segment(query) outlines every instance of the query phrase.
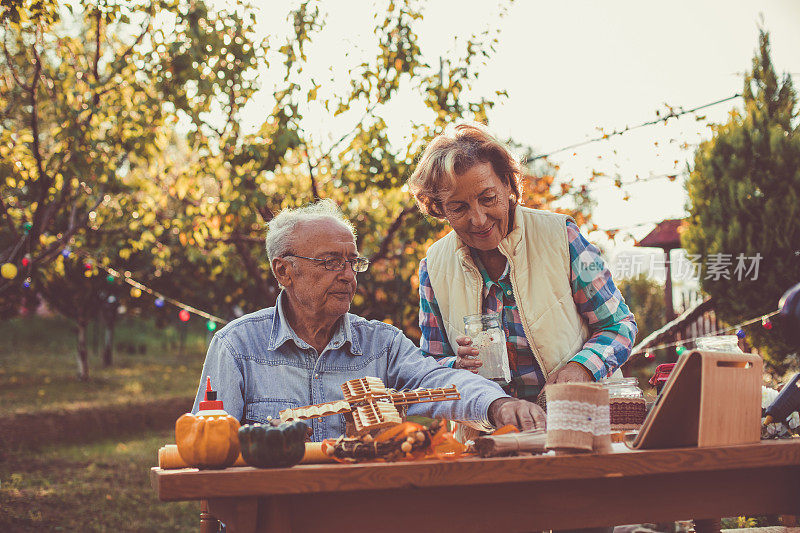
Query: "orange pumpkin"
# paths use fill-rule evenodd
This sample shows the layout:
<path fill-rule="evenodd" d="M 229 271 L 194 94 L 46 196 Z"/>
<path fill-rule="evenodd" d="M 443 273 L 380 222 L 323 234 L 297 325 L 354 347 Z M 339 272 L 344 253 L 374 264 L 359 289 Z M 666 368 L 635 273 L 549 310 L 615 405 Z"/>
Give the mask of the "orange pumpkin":
<path fill-rule="evenodd" d="M 205 414 L 201 411 L 196 415 L 187 412 L 176 421 L 175 431 L 177 448 L 182 459 L 189 465 L 199 468 L 225 468 L 234 464 L 240 452 L 240 448 L 238 436 L 239 422 L 233 417 L 224 413 L 216 414 Z"/>

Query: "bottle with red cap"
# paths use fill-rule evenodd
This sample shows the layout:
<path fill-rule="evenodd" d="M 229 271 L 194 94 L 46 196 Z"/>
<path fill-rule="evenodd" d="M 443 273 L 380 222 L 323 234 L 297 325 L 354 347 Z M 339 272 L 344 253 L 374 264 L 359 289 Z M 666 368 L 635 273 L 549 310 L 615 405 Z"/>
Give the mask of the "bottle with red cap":
<path fill-rule="evenodd" d="M 203 401 L 199 402 L 199 408 L 197 416 L 227 415 L 228 413 L 224 411 L 223 401 L 217 399 L 217 391 L 212 389 L 210 377 L 207 376 L 207 384 Z"/>
<path fill-rule="evenodd" d="M 176 422 L 175 434 L 178 451 L 182 459 L 191 466 L 202 468 L 224 468 L 232 465 L 238 456 L 240 448 L 238 437 L 239 421 L 224 411 L 223 402 L 217 399 L 217 392 L 212 389 L 210 378 L 208 376 L 204 400 L 200 402 L 197 414 L 187 413 L 181 416 Z"/>

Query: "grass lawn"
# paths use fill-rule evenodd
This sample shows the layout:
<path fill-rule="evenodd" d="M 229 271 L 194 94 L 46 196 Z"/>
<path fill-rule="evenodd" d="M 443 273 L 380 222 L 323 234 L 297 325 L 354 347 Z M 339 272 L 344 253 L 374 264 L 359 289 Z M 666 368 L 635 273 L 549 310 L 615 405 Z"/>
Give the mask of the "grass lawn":
<path fill-rule="evenodd" d="M 134 439 L 104 441 L 88 445 L 44 447 L 36 451 L 22 451 L 6 452 L 0 459 L 0 531 L 197 531 L 199 524 L 199 502 L 166 503 L 158 501 L 150 485 L 149 468 L 157 464 L 157 451 L 159 447 L 174 440 L 172 431 L 143 434 Z"/>
<path fill-rule="evenodd" d="M 197 531 L 199 524 L 199 502 L 163 503 L 157 500 L 150 486 L 149 469 L 157 464 L 157 451 L 160 446 L 174 442 L 173 429 L 157 432 L 144 432 L 137 435 L 77 445 L 42 443 L 34 448 L 0 450 L 0 531 Z M 198 384 L 206 348 L 206 332 L 202 321 L 190 321 L 182 351 L 180 345 L 180 331 L 175 327 L 157 328 L 151 320 L 122 317 L 116 329 L 114 365 L 103 369 L 99 353 L 102 331 L 91 326 L 88 334 L 90 379 L 84 383 L 76 377 L 76 337 L 71 323 L 58 317 L 31 317 L 0 322 L 0 397 L 6 412 L 30 413 L 67 407 L 98 407 L 121 400 L 141 401 L 151 398 L 182 396 L 193 397 Z"/>
<path fill-rule="evenodd" d="M 103 369 L 100 354 L 102 329 L 92 325 L 87 336 L 90 348 L 88 381 L 82 382 L 77 378 L 76 351 L 76 337 L 72 324 L 63 318 L 31 317 L 0 321 L 0 390 L 6 412 L 34 412 L 43 409 L 97 405 L 122 400 L 135 400 L 184 395 L 191 398 L 196 392 L 206 349 L 206 330 L 200 319 L 189 322 L 182 354 L 180 348 L 180 332 L 176 327 L 156 328 L 151 320 L 123 317 L 116 328 L 113 367 Z"/>

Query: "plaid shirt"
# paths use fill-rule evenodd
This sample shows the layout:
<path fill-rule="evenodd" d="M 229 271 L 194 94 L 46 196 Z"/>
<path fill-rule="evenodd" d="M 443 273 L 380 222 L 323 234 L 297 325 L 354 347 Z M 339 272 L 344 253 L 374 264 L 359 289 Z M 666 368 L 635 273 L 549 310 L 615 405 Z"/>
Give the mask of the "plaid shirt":
<path fill-rule="evenodd" d="M 570 257 L 570 278 L 574 302 L 579 312 L 589 325 L 590 337 L 579 352 L 569 360 L 582 364 L 598 380 L 607 376 L 628 359 L 638 329 L 633 316 L 616 286 L 597 248 L 582 235 L 573 220 L 566 222 Z M 509 265 L 497 281 L 491 280 L 485 268 L 475 254 L 471 255 L 483 278 L 483 312 L 502 312 L 503 325 L 507 339 L 507 347 L 512 380 L 506 390 L 515 397 L 534 400 L 544 384 L 545 378 L 525 335 L 511 284 Z M 452 366 L 455 361 L 455 353 L 447 338 L 440 311 L 427 270 L 427 260 L 423 259 L 419 265 L 421 349 L 427 355 L 437 358 L 442 365 Z M 595 265 L 588 269 L 581 265 Z"/>

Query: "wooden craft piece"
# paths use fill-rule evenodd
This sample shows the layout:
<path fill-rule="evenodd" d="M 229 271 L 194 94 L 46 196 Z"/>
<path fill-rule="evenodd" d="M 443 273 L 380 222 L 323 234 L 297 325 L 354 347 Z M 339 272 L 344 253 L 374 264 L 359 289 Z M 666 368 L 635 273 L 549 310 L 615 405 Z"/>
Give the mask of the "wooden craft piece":
<path fill-rule="evenodd" d="M 281 421 L 304 420 L 337 414 L 348 414 L 352 416 L 356 432 L 362 434 L 401 422 L 403 417 L 397 408 L 413 404 L 438 401 L 459 400 L 460 394 L 454 385 L 444 388 L 397 391 L 388 387 L 377 377 L 365 377 L 348 381 L 342 384 L 343 400 L 284 410 L 280 412 Z"/>
<path fill-rule="evenodd" d="M 760 441 L 762 360 L 758 355 L 700 351 L 692 351 L 681 356 L 657 402 L 645 420 L 637 437 L 630 444 L 631 448 L 644 449 L 696 446 L 700 447 L 756 443 Z"/>
<path fill-rule="evenodd" d="M 404 391 L 396 391 L 389 389 L 392 402 L 396 405 L 407 405 L 421 403 L 454 400 L 460 399 L 460 394 L 454 385 L 446 388 L 428 389 L 419 389 Z"/>
<path fill-rule="evenodd" d="M 374 397 L 378 398 L 388 396 L 386 387 L 382 381 L 376 377 L 366 377 L 358 379 L 350 380 L 341 385 L 345 401 L 352 403 L 353 402 L 363 401 L 369 397 Z"/>
<path fill-rule="evenodd" d="M 337 414 L 346 413 L 351 411 L 351 404 L 345 401 L 341 400 L 332 402 L 284 410 L 280 412 L 281 423 L 293 420 L 304 420 Z"/>
<path fill-rule="evenodd" d="M 353 418 L 357 434 L 362 434 L 373 429 L 377 429 L 394 425 L 403 422 L 396 407 L 391 402 L 378 401 L 357 407 L 353 413 Z"/>

